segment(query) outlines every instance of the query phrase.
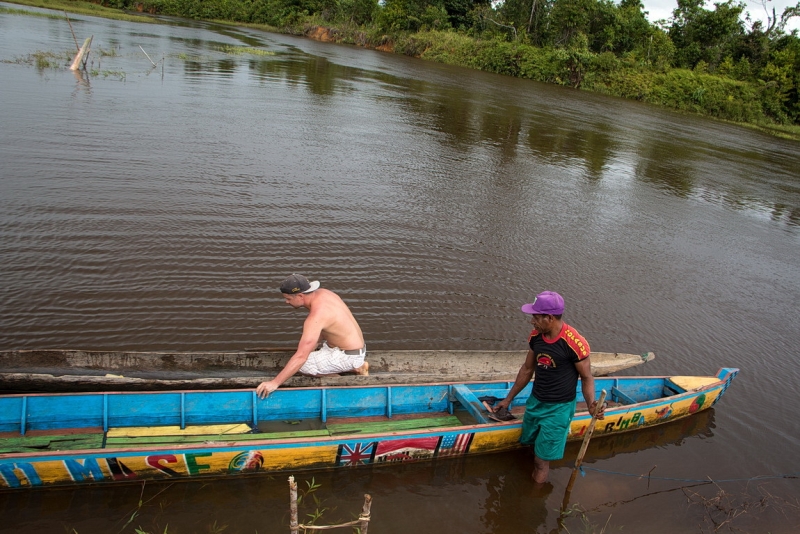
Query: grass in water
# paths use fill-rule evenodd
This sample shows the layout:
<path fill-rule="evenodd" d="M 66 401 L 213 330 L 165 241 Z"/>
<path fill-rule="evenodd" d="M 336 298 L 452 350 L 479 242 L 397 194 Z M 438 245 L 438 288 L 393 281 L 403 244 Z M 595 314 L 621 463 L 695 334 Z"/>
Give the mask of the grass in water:
<path fill-rule="evenodd" d="M 104 78 L 108 78 L 110 77 L 119 79 L 120 81 L 124 81 L 126 78 L 126 73 L 123 71 L 111 70 L 107 70 L 99 71 L 94 69 L 89 72 L 92 77 L 97 77 L 101 76 Z"/>
<path fill-rule="evenodd" d="M 274 56 L 276 52 L 259 49 L 251 47 L 243 46 L 223 45 L 216 48 L 225 54 L 240 55 L 247 54 L 251 55 L 268 56 Z"/>
<path fill-rule="evenodd" d="M 22 57 L 17 57 L 13 60 L 2 60 L 6 63 L 12 63 L 35 66 L 39 70 L 63 68 L 72 61 L 70 53 L 66 52 L 59 54 L 48 51 L 37 51 Z M 89 75 L 93 77 L 113 78 L 122 81 L 126 80 L 126 72 L 118 70 L 105 70 L 93 69 L 88 71 Z M 100 53 L 104 56 L 117 56 L 116 52 L 112 50 L 111 52 Z"/>
<path fill-rule="evenodd" d="M 117 50 L 113 48 L 109 50 L 106 50 L 102 48 L 98 48 L 97 53 L 102 57 L 118 57 L 119 55 Z"/>
<path fill-rule="evenodd" d="M 33 16 L 54 19 L 63 19 L 65 16 L 53 13 L 48 13 L 36 12 L 19 9 L 0 7 L 0 14 L 21 15 Z"/>
<path fill-rule="evenodd" d="M 37 69 L 42 70 L 52 68 L 59 68 L 66 62 L 70 61 L 69 55 L 65 53 L 60 54 L 60 55 L 53 52 L 41 51 L 37 51 L 22 57 L 16 57 L 12 60 L 2 60 L 6 63 L 12 63 L 28 65 L 34 65 Z"/>

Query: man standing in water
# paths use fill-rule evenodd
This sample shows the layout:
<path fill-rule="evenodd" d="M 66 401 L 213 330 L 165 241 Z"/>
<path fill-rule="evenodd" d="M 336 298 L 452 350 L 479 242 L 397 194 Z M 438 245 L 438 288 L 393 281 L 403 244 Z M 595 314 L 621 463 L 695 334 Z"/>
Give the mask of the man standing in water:
<path fill-rule="evenodd" d="M 562 320 L 564 300 L 558 293 L 546 291 L 537 295 L 533 302 L 522 306 L 522 311 L 531 315 L 531 323 L 534 327 L 529 338 L 529 349 L 525 360 L 507 397 L 495 405 L 494 411 L 507 410 L 514 398 L 531 380 L 535 371 L 536 376 L 531 395 L 527 401 L 520 442 L 526 445 L 532 445 L 534 452 L 534 470 L 532 476 L 535 484 L 542 485 L 548 480 L 549 462 L 563 458 L 568 432 L 576 409 L 577 381 L 580 376 L 583 396 L 591 414 L 597 413 L 597 419 L 604 419 L 602 406 L 598 407 L 595 398 L 594 380 L 590 368 L 590 348 L 587 342 L 577 331 Z"/>
<path fill-rule="evenodd" d="M 366 349 L 362 332 L 349 308 L 338 295 L 328 289 L 321 289 L 318 281 L 309 282 L 303 275 L 292 274 L 279 286 L 286 303 L 296 309 L 303 307 L 310 310 L 303 327 L 303 332 L 297 349 L 284 368 L 273 380 L 263 382 L 255 389 L 260 398 L 266 397 L 297 372 L 313 376 L 321 376 L 346 372 L 353 372 L 360 375 L 368 375 L 369 364 L 365 361 Z M 323 346 L 315 350 L 321 340 Z"/>

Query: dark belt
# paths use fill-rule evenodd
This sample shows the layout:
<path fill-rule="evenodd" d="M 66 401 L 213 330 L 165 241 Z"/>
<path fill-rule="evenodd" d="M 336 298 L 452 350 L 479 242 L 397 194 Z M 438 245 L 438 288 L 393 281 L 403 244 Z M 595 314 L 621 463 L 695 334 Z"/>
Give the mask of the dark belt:
<path fill-rule="evenodd" d="M 347 355 L 356 355 L 356 356 L 360 355 L 365 352 L 365 347 L 359 348 L 361 349 L 346 350 L 342 351 Z"/>

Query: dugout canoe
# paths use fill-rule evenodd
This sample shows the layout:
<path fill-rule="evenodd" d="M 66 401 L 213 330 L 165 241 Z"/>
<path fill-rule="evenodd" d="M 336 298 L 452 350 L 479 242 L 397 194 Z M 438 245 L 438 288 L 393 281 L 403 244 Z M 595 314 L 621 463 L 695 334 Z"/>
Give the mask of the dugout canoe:
<path fill-rule="evenodd" d="M 226 352 L 142 352 L 63 350 L 26 350 L 0 351 L 0 392 L 152 391 L 203 389 L 231 389 L 252 387 L 278 374 L 294 351 L 264 349 Z M 288 387 L 340 386 L 384 384 L 513 380 L 525 358 L 525 351 L 433 350 L 368 350 L 367 360 L 370 364 L 370 376 L 343 375 L 332 377 L 308 377 L 296 375 L 284 383 Z M 639 365 L 656 358 L 653 352 L 634 354 L 593 352 L 591 358 L 593 376 L 603 376 Z"/>
<path fill-rule="evenodd" d="M 518 419 L 498 423 L 490 419 L 481 398 L 506 396 L 512 382 L 480 382 L 278 389 L 266 399 L 259 399 L 253 390 L 20 394 L 0 396 L 0 487 L 15 489 L 61 485 L 266 473 L 387 465 L 509 450 L 517 447 L 522 425 L 519 418 L 533 384 L 529 384 L 514 400 L 511 411 Z M 604 420 L 595 422 L 594 438 L 634 431 L 691 416 L 716 405 L 740 370 L 724 367 L 712 376 L 605 377 L 594 380 L 598 392 L 605 388 L 611 401 Z M 581 440 L 591 420 L 585 406 L 579 405 L 567 439 Z"/>

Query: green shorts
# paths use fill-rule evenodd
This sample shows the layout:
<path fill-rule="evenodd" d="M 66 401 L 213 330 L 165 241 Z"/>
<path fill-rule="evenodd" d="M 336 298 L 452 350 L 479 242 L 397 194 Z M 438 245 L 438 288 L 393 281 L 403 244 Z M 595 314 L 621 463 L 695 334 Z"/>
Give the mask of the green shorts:
<path fill-rule="evenodd" d="M 546 461 L 552 461 L 562 459 L 571 422 L 575 412 L 577 399 L 561 403 L 552 403 L 539 401 L 532 394 L 527 401 L 520 442 L 525 445 L 533 445 L 535 456 Z"/>

